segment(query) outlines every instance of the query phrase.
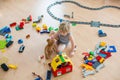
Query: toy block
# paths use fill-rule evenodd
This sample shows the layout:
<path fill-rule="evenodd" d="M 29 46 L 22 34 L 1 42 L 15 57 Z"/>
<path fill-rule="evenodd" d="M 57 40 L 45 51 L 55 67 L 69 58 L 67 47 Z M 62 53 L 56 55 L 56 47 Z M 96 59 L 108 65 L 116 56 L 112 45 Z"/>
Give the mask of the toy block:
<path fill-rule="evenodd" d="M 6 26 L 0 29 L 0 35 L 4 36 L 6 33 L 10 33 L 11 31 L 9 27 L 7 26 Z"/>
<path fill-rule="evenodd" d="M 103 57 L 100 56 L 98 56 L 96 57 L 97 61 L 101 61 L 99 60 Z"/>
<path fill-rule="evenodd" d="M 13 41 L 9 41 L 6 45 L 7 48 L 11 46 L 13 43 Z"/>
<path fill-rule="evenodd" d="M 38 25 L 36 23 L 32 23 L 32 27 L 36 27 Z"/>
<path fill-rule="evenodd" d="M 23 29 L 24 28 L 20 28 L 18 24 L 15 28 L 17 32 L 18 31 Z"/>
<path fill-rule="evenodd" d="M 58 20 L 61 22 L 59 23 L 63 22 L 63 19 Z"/>
<path fill-rule="evenodd" d="M 53 30 L 57 31 L 60 29 L 56 28 Z"/>
<path fill-rule="evenodd" d="M 46 24 L 43 24 L 42 26 L 43 30 L 47 30 L 48 28 Z"/>
<path fill-rule="evenodd" d="M 106 55 L 105 59 L 109 58 L 110 56 L 111 58 L 111 53 L 110 52 L 106 52 L 102 50 L 99 52 Z"/>
<path fill-rule="evenodd" d="M 23 29 L 24 23 L 25 22 L 20 22 L 19 28 L 22 29 Z"/>
<path fill-rule="evenodd" d="M 0 49 L 4 49 L 6 46 L 7 42 L 4 40 L 0 40 Z"/>
<path fill-rule="evenodd" d="M 99 46 L 101 47 L 105 47 L 106 46 L 106 42 L 100 42 Z"/>
<path fill-rule="evenodd" d="M 50 31 L 54 30 L 53 27 L 49 27 L 48 30 Z"/>
<path fill-rule="evenodd" d="M 22 41 L 24 40 L 20 39 L 18 40 L 18 44 L 20 44 L 24 42 Z"/>
<path fill-rule="evenodd" d="M 37 33 L 38 31 L 39 33 L 41 29 L 38 25 L 36 28 Z"/>
<path fill-rule="evenodd" d="M 94 75 L 96 72 L 93 70 L 87 70 L 83 72 L 83 76 L 84 78 L 88 76 L 89 75 Z"/>
<path fill-rule="evenodd" d="M 50 31 L 46 30 L 42 30 L 44 31 L 40 31 L 41 34 L 46 33 L 50 33 Z"/>
<path fill-rule="evenodd" d="M 51 70 L 47 70 L 47 73 L 46 80 L 51 80 L 52 73 Z"/>
<path fill-rule="evenodd" d="M 103 58 L 102 58 L 98 61 L 101 63 L 102 63 L 106 60 Z"/>
<path fill-rule="evenodd" d="M 105 54 L 99 53 L 98 55 L 104 58 L 106 58 L 107 55 Z"/>
<path fill-rule="evenodd" d="M 81 67 L 86 69 L 87 70 L 93 70 L 94 68 L 93 67 L 86 64 L 81 64 Z"/>
<path fill-rule="evenodd" d="M 6 52 L 6 49 L 2 49 L 1 51 L 2 53 Z"/>
<path fill-rule="evenodd" d="M 92 62 L 88 62 L 87 64 L 91 66 L 93 65 Z"/>
<path fill-rule="evenodd" d="M 18 23 L 14 22 L 10 24 L 10 27 L 13 27 L 17 25 L 17 24 Z"/>
<path fill-rule="evenodd" d="M 101 34 L 99 34 L 99 37 L 104 37 L 108 35 L 105 33 Z"/>
<path fill-rule="evenodd" d="M 117 52 L 116 47 L 114 46 L 109 46 L 109 48 L 108 52 Z"/>
<path fill-rule="evenodd" d="M 1 67 L 4 71 L 8 71 L 9 69 L 9 68 L 4 62 L 3 64 L 2 62 Z"/>
<path fill-rule="evenodd" d="M 100 27 L 101 23 L 99 22 L 91 21 L 91 27 Z"/>
<path fill-rule="evenodd" d="M 30 14 L 27 18 L 27 21 L 32 21 L 32 16 Z"/>
<path fill-rule="evenodd" d="M 24 51 L 25 47 L 24 45 L 21 45 L 18 52 L 21 53 Z"/>
<path fill-rule="evenodd" d="M 12 69 L 17 69 L 17 66 L 12 64 L 9 64 L 8 67 Z"/>
<path fill-rule="evenodd" d="M 94 56 L 94 52 L 92 51 L 90 51 L 89 54 L 93 56 Z"/>
<path fill-rule="evenodd" d="M 30 38 L 30 37 L 29 33 L 27 36 L 26 34 L 26 39 Z"/>
<path fill-rule="evenodd" d="M 100 64 L 100 62 L 96 61 L 95 61 L 93 65 L 92 65 L 95 70 Z"/>
<path fill-rule="evenodd" d="M 101 65 L 97 66 L 95 70 L 96 70 L 97 73 L 100 69 L 101 69 L 105 67 L 105 65 L 103 64 L 99 64 Z"/>
<path fill-rule="evenodd" d="M 89 56 L 89 53 L 87 52 L 83 52 L 82 55 Z"/>

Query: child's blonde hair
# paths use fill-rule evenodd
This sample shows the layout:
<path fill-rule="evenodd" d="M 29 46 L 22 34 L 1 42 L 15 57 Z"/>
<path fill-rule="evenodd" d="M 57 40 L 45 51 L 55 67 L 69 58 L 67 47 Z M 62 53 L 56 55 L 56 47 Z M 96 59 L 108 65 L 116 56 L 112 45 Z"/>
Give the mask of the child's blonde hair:
<path fill-rule="evenodd" d="M 68 22 L 62 22 L 59 27 L 59 30 L 63 32 L 70 32 L 70 23 Z"/>

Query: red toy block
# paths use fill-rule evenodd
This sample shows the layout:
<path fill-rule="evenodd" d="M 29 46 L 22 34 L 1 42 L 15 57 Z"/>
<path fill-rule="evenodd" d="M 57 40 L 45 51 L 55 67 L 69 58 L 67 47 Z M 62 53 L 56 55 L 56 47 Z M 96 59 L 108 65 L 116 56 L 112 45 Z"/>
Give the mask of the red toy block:
<path fill-rule="evenodd" d="M 14 22 L 10 24 L 10 28 L 11 27 L 17 26 L 15 25 L 18 23 Z"/>
<path fill-rule="evenodd" d="M 111 53 L 110 52 L 106 52 L 102 50 L 99 52 L 106 55 L 105 59 L 109 58 L 110 56 L 111 58 Z"/>
<path fill-rule="evenodd" d="M 101 56 L 97 56 L 96 58 L 98 62 L 99 62 L 102 57 Z"/>
<path fill-rule="evenodd" d="M 24 23 L 25 22 L 20 22 L 19 28 L 23 29 Z"/>
<path fill-rule="evenodd" d="M 83 52 L 82 55 L 89 56 L 89 53 L 87 52 Z"/>
<path fill-rule="evenodd" d="M 92 62 L 88 62 L 87 64 L 91 66 L 93 65 Z"/>
<path fill-rule="evenodd" d="M 32 16 L 30 14 L 29 17 L 30 21 L 32 21 Z"/>

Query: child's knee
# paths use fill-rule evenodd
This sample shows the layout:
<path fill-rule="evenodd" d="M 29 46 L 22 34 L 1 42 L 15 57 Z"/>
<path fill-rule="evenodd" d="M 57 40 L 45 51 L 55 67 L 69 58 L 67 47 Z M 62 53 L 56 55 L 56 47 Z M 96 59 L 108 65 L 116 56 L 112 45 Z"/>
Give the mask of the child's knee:
<path fill-rule="evenodd" d="M 65 49 L 66 45 L 64 44 L 59 44 L 58 49 L 59 51 L 63 51 Z"/>

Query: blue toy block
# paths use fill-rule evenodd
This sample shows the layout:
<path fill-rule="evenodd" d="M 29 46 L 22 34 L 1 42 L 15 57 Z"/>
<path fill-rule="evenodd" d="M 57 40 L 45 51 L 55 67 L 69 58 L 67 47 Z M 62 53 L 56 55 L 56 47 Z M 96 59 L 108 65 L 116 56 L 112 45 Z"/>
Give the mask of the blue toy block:
<path fill-rule="evenodd" d="M 104 37 L 108 35 L 105 33 L 101 34 L 99 34 L 99 37 Z"/>
<path fill-rule="evenodd" d="M 11 31 L 9 27 L 7 26 L 6 26 L 0 29 L 0 35 L 4 36 L 6 33 L 10 33 Z"/>
<path fill-rule="evenodd" d="M 116 46 L 109 46 L 109 48 L 108 52 L 117 52 L 116 48 L 114 47 Z"/>
<path fill-rule="evenodd" d="M 105 67 L 105 65 L 103 64 L 99 64 L 101 65 L 97 66 L 95 70 L 96 70 L 97 73 L 100 69 L 101 69 Z"/>
<path fill-rule="evenodd" d="M 22 41 L 24 40 L 20 39 L 18 40 L 18 44 L 20 44 L 24 42 Z"/>
<path fill-rule="evenodd" d="M 59 23 L 63 22 L 63 19 L 58 20 L 61 22 Z"/>
<path fill-rule="evenodd" d="M 95 68 L 96 69 L 100 64 L 97 60 L 95 63 L 94 61 L 93 68 Z"/>
<path fill-rule="evenodd" d="M 101 30 L 98 30 L 98 33 L 99 37 L 104 37 L 108 35 Z"/>
<path fill-rule="evenodd" d="M 51 70 L 47 70 L 47 73 L 46 80 L 51 80 L 52 73 Z"/>
<path fill-rule="evenodd" d="M 103 31 L 102 30 L 98 30 L 98 34 L 103 34 Z"/>
<path fill-rule="evenodd" d="M 46 33 L 50 33 L 50 31 L 48 30 L 44 30 L 40 32 L 41 34 Z"/>
<path fill-rule="evenodd" d="M 107 55 L 105 54 L 99 53 L 98 55 L 104 58 L 106 58 Z"/>

